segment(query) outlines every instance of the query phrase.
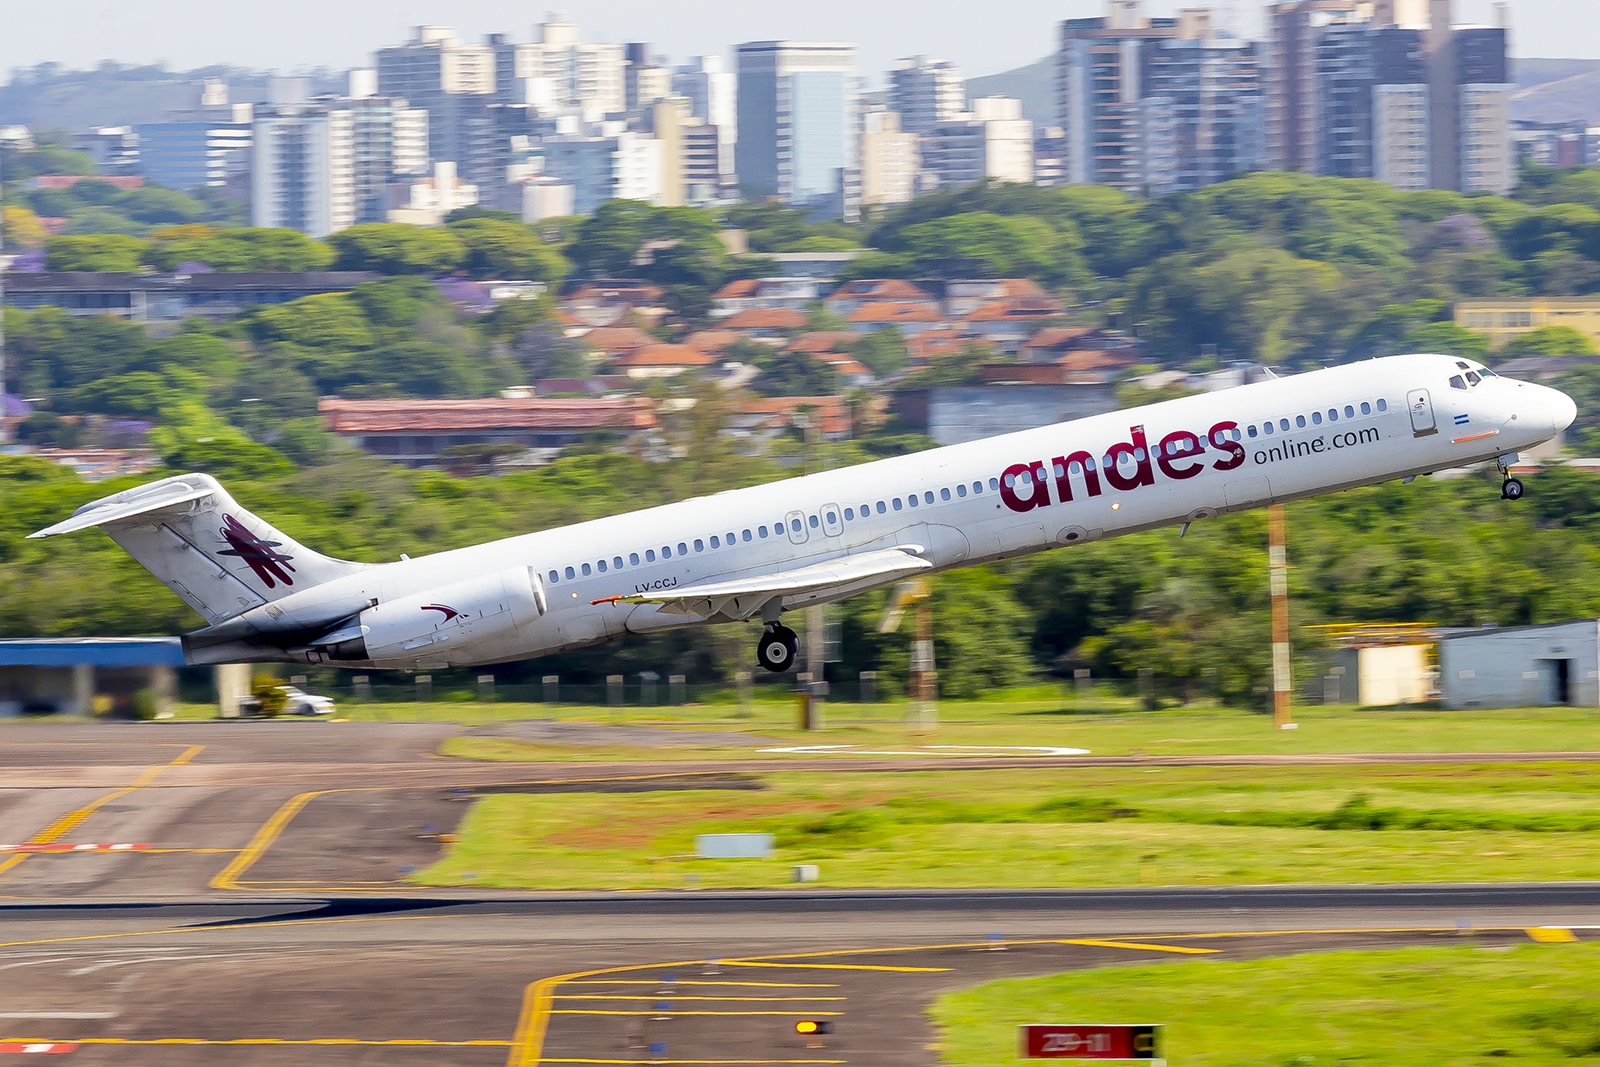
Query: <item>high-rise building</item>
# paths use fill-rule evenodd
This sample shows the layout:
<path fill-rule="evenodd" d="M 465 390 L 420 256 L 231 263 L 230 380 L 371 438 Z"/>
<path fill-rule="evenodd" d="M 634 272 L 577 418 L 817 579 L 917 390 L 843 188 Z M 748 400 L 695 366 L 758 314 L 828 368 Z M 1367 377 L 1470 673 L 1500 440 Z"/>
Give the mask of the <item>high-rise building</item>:
<path fill-rule="evenodd" d="M 627 110 L 624 49 L 619 45 L 580 42 L 577 29 L 565 11 L 552 11 L 545 22 L 536 27 L 536 42 L 517 46 L 516 78 L 520 80 L 535 79 L 539 85 L 536 94 L 548 100 L 551 108 L 558 113 L 576 113 L 592 119 Z"/>
<path fill-rule="evenodd" d="M 650 132 L 660 144 L 661 160 L 661 180 L 660 207 L 704 206 L 721 200 L 725 191 L 721 160 L 720 129 L 694 114 L 691 102 L 684 97 L 671 97 L 654 103 L 650 115 Z"/>
<path fill-rule="evenodd" d="M 957 120 L 938 125 L 921 139 L 922 170 L 940 186 L 962 186 L 987 179 L 1001 182 L 1030 184 L 1034 181 L 1032 121 L 1022 117 L 1020 100 L 994 96 L 972 101 L 973 110 Z"/>
<path fill-rule="evenodd" d="M 429 118 L 429 143 L 432 160 L 456 161 L 465 157 L 466 120 L 494 98 L 497 90 L 497 64 L 496 45 L 469 45 L 456 38 L 452 28 L 441 26 L 417 26 L 413 41 L 378 51 L 378 89 L 384 96 L 407 100 L 413 106 L 427 111 Z"/>
<path fill-rule="evenodd" d="M 630 115 L 638 115 L 650 109 L 659 101 L 666 99 L 672 95 L 672 71 L 655 60 L 647 43 L 632 43 L 625 46 L 625 108 Z"/>
<path fill-rule="evenodd" d="M 1066 181 L 1104 183 L 1130 192 L 1193 189 L 1260 166 L 1263 153 L 1259 60 L 1254 45 L 1219 36 L 1206 9 L 1185 10 L 1176 18 L 1146 18 L 1138 0 L 1112 0 L 1104 17 L 1072 19 L 1062 23 L 1058 65 L 1058 100 L 1061 115 L 1063 168 Z"/>
<path fill-rule="evenodd" d="M 163 122 L 139 124 L 132 129 L 133 142 L 138 148 L 139 170 L 152 183 L 188 192 L 204 187 L 220 188 L 232 184 L 241 184 L 248 174 L 251 152 L 252 103 L 230 104 L 227 84 L 219 80 L 208 79 L 202 84 L 191 108 L 169 113 Z"/>
<path fill-rule="evenodd" d="M 901 129 L 900 116 L 894 111 L 877 110 L 864 113 L 861 141 L 860 198 L 862 207 L 881 207 L 910 202 L 917 193 L 921 159 L 918 135 Z"/>
<path fill-rule="evenodd" d="M 1429 188 L 1431 153 L 1430 148 L 1429 85 L 1420 29 L 1388 25 L 1373 31 L 1372 144 L 1372 176 L 1399 189 L 1418 190 Z"/>
<path fill-rule="evenodd" d="M 1514 180 L 1508 109 L 1510 91 L 1505 54 L 1505 27 L 1453 27 L 1450 0 L 1281 0 L 1268 13 L 1272 33 L 1267 96 L 1268 163 L 1277 167 L 1345 177 L 1375 177 L 1402 188 L 1440 188 L 1507 192 Z"/>
<path fill-rule="evenodd" d="M 889 109 L 899 114 L 901 129 L 910 133 L 925 134 L 942 124 L 959 120 L 960 115 L 967 110 L 965 82 L 960 68 L 947 62 L 920 55 L 899 60 L 890 74 Z"/>
<path fill-rule="evenodd" d="M 543 140 L 544 174 L 573 187 L 573 213 L 581 215 L 591 214 L 605 202 L 616 199 L 640 200 L 659 205 L 662 199 L 663 152 L 661 142 L 650 136 L 626 130 L 622 122 L 604 122 L 592 133 L 575 132 L 552 135 Z"/>
<path fill-rule="evenodd" d="M 251 200 L 252 225 L 292 228 L 319 238 L 357 224 L 385 221 L 393 186 L 413 181 L 428 173 L 428 115 L 404 101 L 369 94 L 267 104 L 255 112 Z M 368 71 L 351 72 L 351 94 L 368 92 L 374 83 Z"/>
<path fill-rule="evenodd" d="M 738 137 L 735 161 L 741 187 L 748 198 L 772 197 L 836 217 L 852 218 L 858 206 L 858 118 L 859 98 L 854 45 L 842 43 L 807 43 L 767 41 L 742 44 L 738 49 Z"/>
<path fill-rule="evenodd" d="M 737 138 L 736 84 L 734 72 L 725 70 L 721 56 L 699 56 L 673 73 L 672 94 L 690 100 L 691 114 L 717 128 L 719 139 L 720 184 L 732 183 L 735 173 L 735 149 Z"/>

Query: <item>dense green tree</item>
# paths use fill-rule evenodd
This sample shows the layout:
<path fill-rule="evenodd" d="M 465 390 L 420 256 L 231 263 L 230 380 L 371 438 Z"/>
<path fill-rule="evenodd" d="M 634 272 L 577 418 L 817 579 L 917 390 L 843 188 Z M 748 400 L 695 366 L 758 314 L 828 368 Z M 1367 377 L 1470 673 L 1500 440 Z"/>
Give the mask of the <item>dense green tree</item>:
<path fill-rule="evenodd" d="M 145 261 L 161 270 L 171 270 L 186 262 L 200 262 L 219 272 L 323 271 L 333 266 L 334 249 L 293 230 L 253 228 L 196 232 L 196 228 L 180 227 L 156 233 L 145 256 Z"/>
<path fill-rule="evenodd" d="M 1496 354 L 1500 360 L 1528 356 L 1600 355 L 1599 351 L 1587 335 L 1569 326 L 1544 326 L 1513 338 Z"/>
<path fill-rule="evenodd" d="M 60 236 L 46 239 L 46 259 L 48 268 L 53 271 L 72 272 L 137 272 L 140 267 L 146 242 L 124 234 L 104 233 L 91 236 Z"/>
<path fill-rule="evenodd" d="M 525 280 L 558 283 L 571 268 L 561 253 L 544 242 L 534 230 L 517 220 L 479 216 L 450 223 L 446 229 L 461 240 L 467 252 L 459 267 L 475 277 Z"/>
<path fill-rule="evenodd" d="M 391 275 L 433 275 L 449 273 L 460 267 L 466 257 L 466 246 L 460 237 L 448 230 L 389 223 L 374 223 L 354 226 L 333 235 L 328 240 L 335 254 L 335 270 L 373 271 Z"/>

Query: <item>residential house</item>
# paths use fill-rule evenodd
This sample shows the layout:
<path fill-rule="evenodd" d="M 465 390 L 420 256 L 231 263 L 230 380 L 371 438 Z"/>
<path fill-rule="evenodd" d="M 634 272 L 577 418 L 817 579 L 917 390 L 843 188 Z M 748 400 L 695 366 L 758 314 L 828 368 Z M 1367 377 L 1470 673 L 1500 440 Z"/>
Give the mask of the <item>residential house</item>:
<path fill-rule="evenodd" d="M 820 298 L 820 282 L 813 278 L 768 278 L 740 280 L 728 283 L 713 296 L 712 317 L 717 318 L 729 316 L 748 309 L 774 309 L 783 308 L 802 311 Z"/>
<path fill-rule="evenodd" d="M 944 302 L 945 310 L 954 319 L 963 318 L 985 304 L 1008 300 L 1051 299 L 1048 293 L 1031 280 L 1023 279 L 964 279 L 945 282 Z"/>
<path fill-rule="evenodd" d="M 844 315 L 852 330 L 860 333 L 872 333 L 896 327 L 904 336 L 911 337 L 926 331 L 948 325 L 948 319 L 931 303 L 874 302 L 863 305 Z"/>
<path fill-rule="evenodd" d="M 988 341 L 1004 352 L 1015 353 L 1038 332 L 1062 314 L 1061 305 L 1056 300 L 1045 298 L 1014 298 L 986 303 L 966 314 L 960 321 L 960 325 L 968 334 Z"/>
<path fill-rule="evenodd" d="M 866 304 L 883 302 L 902 303 L 934 303 L 933 296 L 912 283 L 897 279 L 853 280 L 841 286 L 824 300 L 824 306 L 831 312 L 837 315 L 845 316 Z"/>
<path fill-rule="evenodd" d="M 589 326 L 637 325 L 649 328 L 656 325 L 671 311 L 664 303 L 665 291 L 660 287 L 646 281 L 626 279 L 597 279 L 581 286 L 563 301 L 561 307 L 567 316 Z"/>
<path fill-rule="evenodd" d="M 611 365 L 634 380 L 674 377 L 690 370 L 698 370 L 715 366 L 717 362 L 716 358 L 688 345 L 657 343 L 614 358 Z"/>
<path fill-rule="evenodd" d="M 611 360 L 660 343 L 658 338 L 642 329 L 629 326 L 606 326 L 586 330 L 576 335 L 603 361 Z"/>
<path fill-rule="evenodd" d="M 721 320 L 718 325 L 721 330 L 737 332 L 751 339 L 772 343 L 786 342 L 791 334 L 806 327 L 807 317 L 803 312 L 790 308 L 751 308 L 734 314 Z"/>

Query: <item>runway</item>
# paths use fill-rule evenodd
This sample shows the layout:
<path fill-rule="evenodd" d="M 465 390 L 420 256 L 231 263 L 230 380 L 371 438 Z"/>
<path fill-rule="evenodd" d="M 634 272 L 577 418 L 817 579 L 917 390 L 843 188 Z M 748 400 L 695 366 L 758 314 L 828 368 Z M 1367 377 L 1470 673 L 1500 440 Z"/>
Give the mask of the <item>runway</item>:
<path fill-rule="evenodd" d="M 996 892 L 983 891 L 522 894 L 420 890 L 403 881 L 407 869 L 431 863 L 475 796 L 497 790 L 752 789 L 757 771 L 994 767 L 999 760 L 759 760 L 529 765 L 457 763 L 432 756 L 450 725 L 284 723 L 136 726 L 5 725 L 0 738 L 0 842 L 28 849 L 0 853 L 0 1055 L 26 1046 L 88 1064 L 289 1064 L 782 1063 L 935 1064 L 938 1055 L 923 1011 L 936 994 L 994 977 L 1157 960 L 1236 958 L 1328 948 L 1471 940 L 1486 947 L 1549 938 L 1591 939 L 1600 928 L 1600 885 L 1279 887 Z M 809 1048 L 792 1030 L 802 1016 L 834 1021 L 836 1033 Z"/>
<path fill-rule="evenodd" d="M 1600 921 L 1600 886 L 1012 893 L 696 894 L 545 898 L 171 903 L 144 907 L 9 904 L 0 910 L 0 1042 L 66 1045 L 85 1064 L 615 1063 L 647 1060 L 651 1046 L 665 1044 L 663 1062 L 933 1064 L 935 1037 L 923 1014 L 933 996 L 994 977 L 1041 974 L 1120 963 L 1252 957 L 1324 949 L 1471 942 L 1487 947 L 1544 939 L 1588 939 Z M 792 1030 L 801 1017 L 831 1020 L 836 1033 L 811 1049 Z"/>

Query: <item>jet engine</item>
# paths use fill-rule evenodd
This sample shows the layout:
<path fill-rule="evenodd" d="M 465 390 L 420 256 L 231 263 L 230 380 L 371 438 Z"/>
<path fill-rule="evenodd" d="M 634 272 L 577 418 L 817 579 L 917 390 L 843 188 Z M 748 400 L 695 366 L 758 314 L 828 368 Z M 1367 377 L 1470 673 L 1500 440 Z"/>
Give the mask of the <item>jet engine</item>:
<path fill-rule="evenodd" d="M 409 663 L 425 657 L 466 661 L 471 655 L 458 649 L 469 643 L 491 641 L 537 621 L 548 610 L 542 583 L 532 568 L 522 567 L 502 570 L 369 607 L 354 619 L 314 642 L 329 651 L 334 660 Z"/>

